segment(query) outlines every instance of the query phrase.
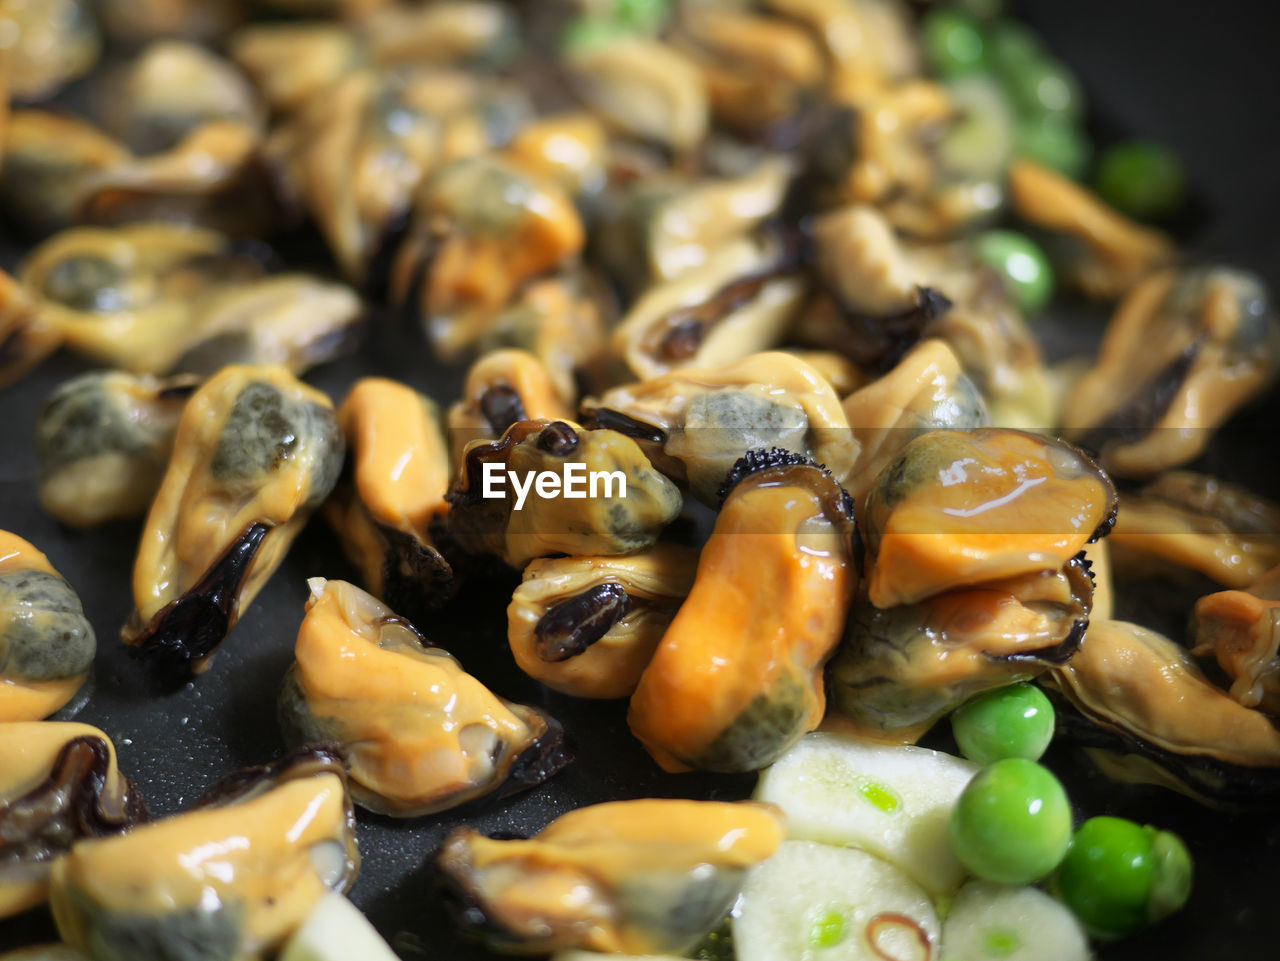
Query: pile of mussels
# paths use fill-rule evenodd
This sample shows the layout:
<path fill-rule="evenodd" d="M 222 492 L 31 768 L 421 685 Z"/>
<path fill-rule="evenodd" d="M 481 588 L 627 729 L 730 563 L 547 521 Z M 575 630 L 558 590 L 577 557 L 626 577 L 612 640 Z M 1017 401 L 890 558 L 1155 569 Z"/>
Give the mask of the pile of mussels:
<path fill-rule="evenodd" d="M 524 572 L 508 606 L 510 652 L 521 669 L 552 689 L 584 698 L 630 698 L 630 729 L 664 770 L 760 770 L 819 723 L 908 744 L 975 692 L 1034 678 L 1057 698 L 1066 730 L 1110 777 L 1168 786 L 1214 806 L 1268 802 L 1280 794 L 1280 508 L 1235 485 L 1186 471 L 1219 425 L 1271 383 L 1280 337 L 1265 289 L 1249 273 L 1188 262 L 1163 232 L 1133 222 L 1069 179 L 1024 157 L 973 158 L 949 146 L 968 119 L 946 86 L 926 76 L 908 10 L 896 0 L 696 0 L 603 30 L 575 29 L 612 3 L 358 0 L 100 0 L 0 1 L 0 27 L 18 27 L 0 60 L 12 105 L 1 123 L 0 209 L 35 242 L 11 275 L 0 271 L 0 386 L 64 347 L 94 366 L 50 395 L 36 428 L 43 508 L 74 529 L 145 515 L 133 575 L 134 609 L 120 636 L 165 681 L 200 674 L 316 511 L 337 533 L 363 585 L 315 578 L 280 697 L 280 724 L 296 752 L 272 767 L 232 775 L 186 814 L 152 823 L 102 731 L 64 720 L 94 663 L 95 638 L 74 591 L 33 544 L 0 531 L 0 918 L 50 899 L 64 939 L 116 957 L 158 958 L 175 928 L 235 959 L 272 951 L 326 888 L 347 888 L 358 867 L 351 806 L 412 818 L 539 784 L 568 762 L 561 726 L 542 710 L 502 699 L 415 628 L 496 565 Z M 580 813 L 517 864 L 465 832 L 446 845 L 445 865 L 464 892 L 534 873 L 625 873 L 631 885 L 722 856 L 727 877 L 778 843 L 772 814 L 746 805 Z M 1003 218 L 1014 220 L 1049 252 L 1062 284 L 1116 305 L 1093 366 L 1047 366 L 1013 288 L 979 255 L 974 236 Z M 424 352 L 469 367 L 462 397 L 445 408 L 400 382 L 368 376 L 337 402 L 299 379 L 308 369 L 359 347 L 371 303 L 388 304 L 421 325 Z M 1113 618 L 1112 575 L 1214 585 L 1180 639 Z M 253 890 L 218 889 L 231 911 L 201 911 L 201 883 L 173 867 L 232 828 L 252 843 L 233 857 Z M 332 257 L 324 276 L 285 268 L 270 240 L 314 229 Z M 105 35 L 123 55 L 95 73 L 80 115 L 39 105 L 97 61 Z M 571 473 L 617 481 L 576 499 L 518 478 Z M 626 905 L 590 903 L 585 915 L 615 917 L 621 946 L 669 946 L 671 937 L 636 941 Z M 657 822 L 689 833 L 684 846 L 644 858 Z M 584 915 L 573 915 L 538 945 L 570 946 Z M 499 940 L 521 936 L 512 905 L 504 922 L 481 918 Z M 701 509 L 709 533 L 681 521 Z"/>

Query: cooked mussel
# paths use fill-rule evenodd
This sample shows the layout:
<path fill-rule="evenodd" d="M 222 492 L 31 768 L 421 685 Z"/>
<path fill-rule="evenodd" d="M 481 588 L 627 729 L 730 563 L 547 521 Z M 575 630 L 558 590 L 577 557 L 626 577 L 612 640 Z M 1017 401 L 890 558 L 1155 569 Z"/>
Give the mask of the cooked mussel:
<path fill-rule="evenodd" d="M 688 56 L 660 40 L 638 36 L 613 37 L 610 42 L 569 51 L 564 58 L 574 92 L 590 110 L 621 133 L 668 148 L 678 158 L 690 155 L 705 137 L 710 118 L 707 88 L 700 69 Z"/>
<path fill-rule="evenodd" d="M 906 5 L 893 0 L 763 0 L 761 6 L 776 16 L 785 18 L 804 27 L 817 39 L 826 56 L 831 74 L 827 87 L 837 100 L 855 98 L 893 82 L 904 80 L 920 73 L 920 58 Z"/>
<path fill-rule="evenodd" d="M 267 102 L 273 113 L 287 115 L 309 105 L 332 84 L 360 62 L 361 54 L 356 36 L 341 24 L 320 22 L 268 23 L 253 24 L 238 31 L 229 39 L 229 55 L 250 78 Z"/>
<path fill-rule="evenodd" d="M 827 78 L 827 63 L 817 37 L 803 26 L 736 3 L 683 4 L 672 30 L 673 45 L 699 67 L 714 120 L 748 139 L 776 142 L 787 147 L 793 141 L 796 118 L 816 99 Z"/>
<path fill-rule="evenodd" d="M 608 373 L 605 330 L 611 316 L 610 299 L 602 278 L 576 266 L 551 276 L 533 280 L 520 289 L 509 303 L 486 319 L 477 318 L 480 322 L 465 337 L 476 336 L 473 347 L 480 356 L 510 347 L 531 353 L 538 359 L 564 399 L 575 397 L 579 391 L 606 382 Z"/>
<path fill-rule="evenodd" d="M 287 738 L 295 742 L 336 741 L 347 756 L 352 799 L 367 809 L 398 817 L 414 817 L 445 810 L 485 795 L 504 795 L 536 785 L 567 764 L 559 724 L 535 709 L 499 699 L 440 648 L 430 647 L 412 625 L 370 595 L 345 582 L 313 578 L 305 616 L 295 645 L 296 661 L 284 679 L 279 714 Z"/>
<path fill-rule="evenodd" d="M 767 236 L 731 240 L 711 252 L 704 263 L 680 273 L 676 278 L 650 288 L 632 307 L 612 336 L 613 351 L 639 379 L 648 380 L 678 368 L 723 366 L 778 345 L 803 303 L 806 287 L 795 268 L 794 258 L 787 244 Z"/>
<path fill-rule="evenodd" d="M 631 695 L 679 606 L 693 584 L 697 561 L 696 551 L 675 544 L 659 543 L 649 550 L 624 556 L 544 558 L 530 562 L 508 608 L 508 639 L 517 664 L 532 677 L 555 690 L 581 697 L 618 698 Z"/>
<path fill-rule="evenodd" d="M 1167 638 L 1132 623 L 1101 620 L 1090 625 L 1085 642 L 1070 660 L 1046 674 L 1044 680 L 1078 712 L 1058 711 L 1058 724 L 1068 738 L 1082 745 L 1105 774 L 1126 783 L 1153 783 L 1180 791 L 1204 802 L 1231 807 L 1272 803 L 1280 786 L 1280 732 L 1266 715 L 1243 706 L 1207 680 L 1185 649 Z"/>
<path fill-rule="evenodd" d="M 165 472 L 182 408 L 199 381 L 191 376 L 179 376 L 165 380 L 118 371 L 85 373 L 62 384 L 48 397 L 36 423 L 36 448 L 41 506 L 59 520 L 74 527 L 87 528 L 115 519 L 139 516 L 147 510 Z"/>
<path fill-rule="evenodd" d="M 516 16 L 507 4 L 485 0 L 449 0 L 418 5 L 386 4 L 358 22 L 358 26 L 369 60 L 383 66 L 434 64 L 483 71 L 492 71 L 505 65 L 519 50 L 519 37 Z"/>
<path fill-rule="evenodd" d="M 593 116 L 585 112 L 570 112 L 532 118 L 518 129 L 505 149 L 507 158 L 538 176 L 556 183 L 567 195 L 576 198 L 594 196 L 604 187 L 608 154 L 608 137 L 603 125 Z"/>
<path fill-rule="evenodd" d="M 174 370 L 205 375 L 231 363 L 280 364 L 299 372 L 352 348 L 364 310 L 354 290 L 304 274 L 264 275 L 263 252 L 218 233 L 163 224 L 140 224 L 113 228 L 76 228 L 56 235 L 32 252 L 20 274 L 30 293 L 40 296 L 40 309 L 50 324 L 64 335 L 67 346 L 98 361 L 138 373 L 163 374 Z"/>
<path fill-rule="evenodd" d="M 587 422 L 621 431 L 637 439 L 661 471 L 687 484 L 693 496 L 713 507 L 719 503 L 719 488 L 733 463 L 753 448 L 782 448 L 812 458 L 842 477 L 852 466 L 854 452 L 844 414 L 833 388 L 817 370 L 795 355 L 766 351 L 720 369 L 683 369 L 643 382 L 617 387 L 584 405 Z"/>
<path fill-rule="evenodd" d="M 392 298 L 404 302 L 411 300 L 438 355 L 446 361 L 457 358 L 483 334 L 494 313 L 509 302 L 523 283 L 571 262 L 579 253 L 585 240 L 582 222 L 571 201 L 553 183 L 540 181 L 509 162 L 489 155 L 458 160 L 439 168 L 425 180 L 416 202 L 413 225 L 392 266 Z"/>
<path fill-rule="evenodd" d="M 51 864 L 81 838 L 121 834 L 146 818 L 146 808 L 135 786 L 118 771 L 114 746 L 106 734 L 91 726 L 77 723 L 40 721 L 0 723 L 0 895 L 0 920 L 41 903 L 48 898 L 48 876 Z"/>
<path fill-rule="evenodd" d="M 563 421 L 521 421 L 514 424 L 495 442 L 472 442 L 448 492 L 450 537 L 468 552 L 494 554 L 518 569 L 534 558 L 561 553 L 573 555 L 624 555 L 652 546 L 663 528 L 679 514 L 683 499 L 673 483 L 653 468 L 634 440 L 613 430 L 584 429 Z"/>
<path fill-rule="evenodd" d="M 1066 177 L 1029 160 L 1018 159 L 1008 169 L 1009 190 L 1014 209 L 1021 218 L 1045 232 L 1062 277 L 1092 296 L 1110 299 L 1122 295 L 1152 270 L 1170 263 L 1175 257 L 1173 241 L 1157 230 L 1134 223 L 1107 206 L 1099 198 Z"/>
<path fill-rule="evenodd" d="M 929 338 L 911 349 L 889 372 L 847 396 L 842 403 L 856 451 L 856 461 L 843 482 L 857 503 L 862 503 L 881 472 L 909 441 L 924 432 L 939 429 L 966 429 L 989 426 L 990 418 L 980 393 L 961 369 L 959 361 L 945 341 Z"/>
<path fill-rule="evenodd" d="M 350 287 L 304 274 L 287 273 L 274 275 L 210 292 L 185 340 L 183 352 L 173 364 L 175 371 L 206 375 L 232 364 L 280 365 L 297 374 L 352 351 L 359 342 L 365 311 L 360 298 Z"/>
<path fill-rule="evenodd" d="M 67 705 L 86 682 L 97 649 L 94 631 L 84 614 L 79 597 L 39 550 L 22 538 L 0 530 L 0 721 L 39 721 Z"/>
<path fill-rule="evenodd" d="M 255 126 L 240 119 L 211 120 L 194 128 L 171 148 L 160 153 L 130 158 L 127 162 L 87 174 L 82 181 L 77 216 L 82 222 L 105 225 L 159 221 L 192 225 L 244 235 L 265 235 L 277 229 L 286 216 L 278 201 L 276 189 L 261 154 L 261 137 Z"/>
<path fill-rule="evenodd" d="M 1079 556 L 1057 571 L 1042 571 L 948 591 L 911 604 L 881 610 L 864 598 L 853 606 L 844 640 L 830 667 L 832 705 L 864 728 L 890 734 L 909 731 L 917 734 L 976 693 L 1041 674 L 1051 666 L 1067 661 L 1079 648 L 1089 621 L 1093 589 L 1087 563 Z"/>
<path fill-rule="evenodd" d="M 747 869 L 773 854 L 786 835 L 780 811 L 765 804 L 669 799 L 648 799 L 597 804 L 563 814 L 530 840 L 489 839 L 468 826 L 455 830 L 446 840 L 438 863 L 462 929 L 505 952 L 540 953 L 576 948 L 627 954 L 680 953 L 690 949 L 719 923 L 736 898 Z"/>
<path fill-rule="evenodd" d="M 337 481 L 345 451 L 344 437 L 328 398 L 279 367 L 230 366 L 209 379 L 189 398 L 179 422 L 173 453 L 146 522 L 135 561 L 133 582 L 135 609 L 121 633 L 122 639 L 168 674 L 203 671 L 211 655 L 277 567 L 313 509 L 321 504 Z"/>
<path fill-rule="evenodd" d="M 917 76 L 892 83 L 874 83 L 837 93 L 837 98 L 810 120 L 816 140 L 803 181 L 806 189 L 821 207 L 855 204 L 874 205 L 894 227 L 923 240 L 940 241 L 991 215 L 1004 199 L 997 182 L 958 167 L 939 146 L 948 131 L 963 118 L 945 87 Z"/>
<path fill-rule="evenodd" d="M 367 590 L 390 605 L 414 616 L 450 597 L 455 585 L 452 568 L 434 544 L 428 527 L 447 512 L 445 497 L 450 477 L 449 458 L 435 403 L 407 386 L 385 378 L 368 377 L 356 381 L 337 412 L 351 454 L 349 470 L 323 508 L 325 517 L 340 535 L 345 552 L 360 572 Z"/>
<path fill-rule="evenodd" d="M 98 0 L 95 8 L 109 37 L 130 45 L 152 39 L 177 37 L 208 40 L 220 38 L 245 16 L 245 0 Z"/>
<path fill-rule="evenodd" d="M 43 234 L 69 226 L 78 219 L 83 192 L 83 182 L 92 174 L 127 162 L 131 155 L 124 146 L 85 120 L 64 114 L 29 109 L 14 111 L 9 118 L 3 144 L 3 166 L 0 170 L 0 201 L 15 220 L 35 233 Z"/>
<path fill-rule="evenodd" d="M 326 749 L 305 749 L 272 766 L 237 772 L 213 787 L 192 810 L 135 828 L 121 837 L 81 841 L 53 865 L 50 901 L 62 940 L 99 958 L 164 961 L 197 957 L 211 961 L 254 961 L 273 954 L 328 890 L 348 891 L 359 867 L 354 821 L 341 758 Z"/>
<path fill-rule="evenodd" d="M 282 168 L 290 190 L 310 212 L 347 276 L 362 281 L 408 218 L 415 191 L 429 171 L 444 162 L 483 152 L 502 134 L 486 114 L 495 98 L 507 95 L 490 83 L 462 73 L 430 70 L 388 71 L 361 69 L 346 73 L 273 134 L 268 152 Z"/>
<path fill-rule="evenodd" d="M 12 46 L 9 85 L 13 97 L 21 101 L 41 100 L 51 96 L 65 84 L 90 70 L 100 54 L 102 43 L 96 22 L 85 0 L 41 0 L 35 3 L 24 0 L 0 0 L 0 20 L 12 25 L 15 34 L 5 38 L 5 46 Z"/>
<path fill-rule="evenodd" d="M 659 280 L 670 280 L 690 269 L 708 262 L 718 249 L 736 237 L 748 235 L 763 222 L 779 214 L 793 170 L 790 163 L 779 155 L 765 155 L 744 173 L 734 176 L 697 179 L 652 210 L 646 224 L 646 252 L 652 276 Z"/>
<path fill-rule="evenodd" d="M 264 274 L 260 258 L 234 245 L 227 237 L 210 231 L 146 223 L 115 228 L 75 228 L 57 234 L 29 253 L 19 276 L 29 292 L 40 299 L 42 311 L 66 339 L 67 346 L 102 363 L 140 373 L 164 373 L 176 362 L 195 323 L 195 313 L 210 291 L 230 283 L 256 279 Z"/>
<path fill-rule="evenodd" d="M 61 335 L 48 320 L 38 304 L 10 274 L 0 269 L 0 391 L 18 381 L 58 348 L 62 341 Z"/>
<path fill-rule="evenodd" d="M 751 771 L 765 766 L 821 721 L 825 705 L 822 667 L 837 645 L 857 578 L 851 500 L 830 473 L 799 455 L 778 449 L 751 451 L 736 464 L 725 483 L 726 495 L 712 533 L 701 552 L 693 587 L 668 628 L 631 698 L 628 721 L 632 731 L 665 770 Z"/>
<path fill-rule="evenodd" d="M 1195 571 L 1230 589 L 1245 589 L 1280 564 L 1280 506 L 1243 487 L 1189 471 L 1171 471 L 1161 475 L 1138 491 L 1123 494 L 1111 542 L 1117 569 L 1123 573 L 1179 578 L 1186 571 Z"/>
<path fill-rule="evenodd" d="M 1280 715 L 1280 568 L 1276 568 L 1245 590 L 1222 591 L 1202 597 L 1195 605 L 1192 623 L 1192 634 L 1195 644 L 1191 652 L 1194 656 L 1213 658 L 1230 681 L 1229 695 L 1244 707 L 1257 708 L 1270 715 Z"/>
<path fill-rule="evenodd" d="M 465 447 L 474 440 L 492 441 L 498 439 L 516 422 L 526 420 L 569 420 L 573 415 L 568 403 L 573 398 L 562 395 L 552 374 L 538 358 L 527 351 L 507 348 L 484 353 L 469 369 L 463 388 L 462 398 L 449 409 L 447 421 L 452 463 L 462 464 Z"/>
<path fill-rule="evenodd" d="M 939 430 L 918 436 L 882 471 L 869 495 L 861 529 L 869 558 L 868 591 L 871 603 L 882 609 L 908 604 L 954 588 L 1044 571 L 1057 571 L 1090 541 L 1110 530 L 1116 511 L 1116 492 L 1109 478 L 1081 452 L 1062 441 L 1018 431 L 996 428 L 981 428 L 969 431 Z"/>
<path fill-rule="evenodd" d="M 871 374 L 887 373 L 920 339 L 934 337 L 945 340 L 988 405 L 994 424 L 1042 429 L 1053 417 L 1051 392 L 1039 348 L 995 272 L 978 261 L 971 247 L 963 243 L 935 244 L 908 243 L 898 237 L 882 213 L 864 205 L 850 205 L 823 215 L 814 226 L 817 271 L 826 293 L 804 316 L 797 330 L 804 342 L 840 351 Z"/>
<path fill-rule="evenodd" d="M 1099 451 L 1099 461 L 1109 472 L 1126 477 L 1145 477 L 1188 462 L 1203 452 L 1216 428 L 1274 378 L 1280 353 L 1280 329 L 1264 284 L 1255 275 L 1219 266 L 1157 272 L 1133 288 L 1118 308 L 1107 329 L 1096 365 L 1075 383 L 1066 398 L 1062 419 L 1067 437 Z"/>
<path fill-rule="evenodd" d="M 786 347 L 783 351 L 808 364 L 820 373 L 840 398 L 846 398 L 872 380 L 844 355 L 836 351 L 798 347 Z"/>
<path fill-rule="evenodd" d="M 264 122 L 264 109 L 251 85 L 234 65 L 196 44 L 170 39 L 150 43 L 107 88 L 110 92 L 103 105 L 108 127 L 136 153 L 149 154 L 171 149 L 197 128 L 210 121 L 237 120 L 259 130 Z"/>

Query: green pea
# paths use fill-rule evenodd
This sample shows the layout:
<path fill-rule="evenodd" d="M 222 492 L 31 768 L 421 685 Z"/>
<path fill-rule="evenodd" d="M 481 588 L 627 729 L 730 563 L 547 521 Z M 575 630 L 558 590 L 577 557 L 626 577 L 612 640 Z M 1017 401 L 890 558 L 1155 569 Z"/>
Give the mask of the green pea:
<path fill-rule="evenodd" d="M 970 754 L 964 743 L 960 742 L 966 756 L 983 764 L 1004 756 L 1019 756 L 1035 760 L 1043 753 L 1053 733 L 1053 712 L 1046 697 L 1038 689 L 1024 685 L 1018 685 L 974 699 L 988 706 L 974 705 L 971 721 L 963 721 L 970 713 L 966 704 L 952 718 L 958 742 L 964 727 L 965 736 L 975 738 L 975 746 L 983 739 L 994 747 L 990 739 L 1001 733 L 993 725 L 1008 727 L 1003 735 L 1013 749 L 985 757 Z M 975 241 L 976 256 L 1000 275 L 1008 291 L 1025 313 L 1033 314 L 1044 308 L 1052 297 L 1054 285 L 1053 271 L 1047 256 L 1037 244 L 1021 233 L 1007 230 L 992 230 L 980 234 Z M 1030 710 L 1025 721 L 1018 720 L 1014 714 L 1025 709 Z"/>
<path fill-rule="evenodd" d="M 1002 179 L 1013 149 L 1015 118 L 1006 93 L 1000 85 L 985 75 L 970 75 L 948 82 L 947 89 L 958 116 L 944 134 L 938 145 L 939 156 L 948 170 L 973 179 Z"/>
<path fill-rule="evenodd" d="M 1039 688 L 1028 684 L 1015 684 L 978 695 L 968 701 L 952 714 L 951 722 L 955 738 L 964 756 L 980 764 L 988 764 L 1011 756 L 1036 761 L 1048 747 L 1054 733 L 1054 711 L 1048 699 Z M 979 249 L 996 246 L 995 242 L 1035 246 L 1022 235 L 1006 231 L 991 231 L 978 238 Z"/>
<path fill-rule="evenodd" d="M 1023 23 L 1003 19 L 990 24 L 985 31 L 985 44 L 989 61 L 997 74 L 1007 83 L 1011 83 L 1025 67 L 1044 56 L 1043 47 L 1037 34 Z"/>
<path fill-rule="evenodd" d="M 573 54 L 605 47 L 617 41 L 635 35 L 633 29 L 613 19 L 594 16 L 581 16 L 574 19 L 567 24 L 561 36 L 561 48 L 564 53 Z"/>
<path fill-rule="evenodd" d="M 1087 137 L 1078 125 L 1062 117 L 1051 115 L 1046 115 L 1038 118 L 1023 120 L 1017 124 L 1014 133 L 1014 155 L 1031 159 L 1068 177 L 1077 178 L 1084 172 L 1092 152 L 1092 147 Z"/>
<path fill-rule="evenodd" d="M 1071 840 L 1071 808 L 1062 785 L 1048 769 L 1025 758 L 1006 758 L 993 763 L 977 774 L 962 793 L 951 813 L 950 836 L 957 857 L 974 875 L 1000 884 L 1026 884 L 1047 876 L 1061 862 Z"/>
<path fill-rule="evenodd" d="M 1186 190 L 1186 175 L 1178 156 L 1162 145 L 1147 141 L 1132 140 L 1115 144 L 1102 152 L 1097 165 L 1095 185 L 1100 197 L 1119 210 L 1140 219 L 1156 219 L 1174 213 L 1183 202 Z"/>
<path fill-rule="evenodd" d="M 1024 116 L 1031 118 L 1046 115 L 1059 116 L 1077 121 L 1083 113 L 1083 96 L 1075 76 L 1059 62 L 1043 56 L 1017 67 L 1008 81 L 1015 102 Z"/>
<path fill-rule="evenodd" d="M 637 31 L 648 33 L 657 33 L 666 21 L 670 12 L 670 0 L 613 0 L 614 16 L 617 22 Z"/>
<path fill-rule="evenodd" d="M 1089 819 L 1076 831 L 1069 850 L 1052 882 L 1054 891 L 1095 937 L 1114 938 L 1129 934 L 1159 920 L 1182 907 L 1191 892 L 1192 862 L 1189 854 L 1178 836 L 1121 818 L 1102 816 Z"/>
<path fill-rule="evenodd" d="M 935 71 L 941 76 L 950 76 L 979 71 L 985 68 L 985 44 L 978 22 L 972 15 L 960 10 L 944 7 L 938 7 L 930 11 L 925 17 L 922 24 L 922 40 L 927 59 Z"/>

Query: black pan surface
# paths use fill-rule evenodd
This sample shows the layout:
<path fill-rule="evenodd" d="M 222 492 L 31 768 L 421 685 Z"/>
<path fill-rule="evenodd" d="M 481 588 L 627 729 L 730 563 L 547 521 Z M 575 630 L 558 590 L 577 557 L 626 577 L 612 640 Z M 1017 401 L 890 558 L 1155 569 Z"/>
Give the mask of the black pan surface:
<path fill-rule="evenodd" d="M 40 511 L 35 495 L 32 427 L 42 400 L 59 382 L 87 367 L 62 355 L 0 397 L 0 526 L 35 542 L 78 590 L 100 638 L 93 697 L 77 718 L 102 727 L 115 740 L 122 769 L 141 785 L 154 814 L 177 812 L 235 767 L 268 761 L 283 750 L 275 719 L 275 692 L 289 662 L 309 576 L 354 577 L 327 528 L 312 523 L 200 680 L 170 695 L 156 695 L 116 638 L 130 605 L 129 577 L 139 525 L 126 522 L 83 534 L 62 527 Z M 1084 82 L 1099 139 L 1122 134 L 1156 138 L 1172 145 L 1189 165 L 1201 214 L 1186 241 L 1198 258 L 1230 262 L 1257 271 L 1280 291 L 1280 111 L 1276 109 L 1275 44 L 1280 34 L 1280 13 L 1274 5 L 1240 0 L 1193 4 L 1116 3 L 1111 0 L 1033 0 L 1018 8 Z M 359 814 L 359 843 L 365 865 L 352 895 L 404 958 L 455 961 L 492 957 L 455 936 L 437 895 L 431 862 L 443 836 L 456 825 L 469 822 L 484 831 L 533 832 L 566 810 L 604 800 L 656 796 L 734 799 L 749 794 L 755 776 L 663 775 L 627 732 L 624 704 L 575 701 L 548 691 L 518 672 L 505 648 L 505 611 L 515 579 L 471 586 L 439 620 L 421 625 L 426 635 L 455 653 L 469 670 L 507 698 L 541 705 L 566 724 L 578 759 L 544 787 L 492 806 L 407 822 Z M 1056 746 L 1046 760 L 1064 779 L 1079 817 L 1110 812 L 1180 831 L 1196 859 L 1196 887 L 1188 908 L 1153 931 L 1100 949 L 1101 959 L 1272 959 L 1279 955 L 1273 925 L 1280 884 L 1280 825 L 1271 812 L 1247 816 L 1215 814 L 1167 791 L 1121 788 L 1102 780 L 1068 750 Z M 458 393 L 462 374 L 433 363 L 416 331 L 389 316 L 376 316 L 362 352 L 309 374 L 308 380 L 339 399 L 355 377 L 375 372 L 404 380 L 448 404 Z M 1280 494 L 1275 449 L 1280 398 L 1274 397 L 1237 415 L 1200 466 L 1277 498 Z M 1067 307 L 1052 326 L 1055 352 L 1079 352 L 1096 338 L 1102 321 L 1096 314 Z M 42 911 L 0 924 L 0 950 L 52 938 L 53 926 Z M 1177 632 L 1186 610 L 1169 596 L 1142 613 Z M 20 243 L 0 235 L 11 260 Z"/>

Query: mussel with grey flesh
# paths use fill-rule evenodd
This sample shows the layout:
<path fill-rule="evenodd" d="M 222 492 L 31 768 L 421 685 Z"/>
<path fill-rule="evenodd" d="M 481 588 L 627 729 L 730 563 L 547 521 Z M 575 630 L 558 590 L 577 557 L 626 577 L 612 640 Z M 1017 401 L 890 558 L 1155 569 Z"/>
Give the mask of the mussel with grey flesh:
<path fill-rule="evenodd" d="M 1036 676 L 1074 656 L 1084 638 L 1091 611 L 1093 588 L 1086 560 L 1077 556 L 1058 571 L 1042 571 L 943 592 L 911 604 L 881 609 L 863 598 L 853 606 L 844 640 L 830 667 L 832 706 L 867 730 L 888 734 L 916 735 L 974 694 Z"/>
<path fill-rule="evenodd" d="M 701 552 L 693 586 L 661 640 L 630 701 L 629 727 L 659 764 L 667 771 L 700 770 L 743 772 L 765 767 L 822 720 L 825 704 L 822 667 L 838 645 L 857 579 L 852 501 L 829 472 L 798 454 L 775 449 L 751 451 L 736 464 L 725 482 L 725 498 L 711 534 Z"/>
<path fill-rule="evenodd" d="M 421 185 L 409 234 L 394 259 L 390 281 L 393 300 L 412 304 L 438 356 L 447 361 L 457 359 L 485 332 L 495 312 L 507 305 L 524 283 L 570 263 L 581 251 L 585 237 L 582 221 L 569 198 L 552 182 L 543 182 L 509 162 L 489 155 L 456 160 L 432 172 Z"/>
<path fill-rule="evenodd" d="M 116 167 L 131 160 L 130 152 L 121 144 L 87 121 L 74 116 L 32 109 L 14 110 L 8 119 L 3 146 L 3 164 L 0 168 L 0 200 L 7 214 L 34 233 L 44 234 L 71 226 L 79 218 L 85 182 L 94 173 Z"/>
<path fill-rule="evenodd" d="M 722 368 L 678 370 L 648 381 L 616 387 L 583 405 L 587 423 L 628 434 L 639 442 L 658 468 L 687 485 L 693 496 L 712 507 L 719 504 L 720 486 L 733 464 L 753 448 L 781 448 L 815 459 L 841 478 L 853 467 L 855 452 L 840 401 L 824 376 L 797 356 L 778 352 L 763 352 Z"/>
<path fill-rule="evenodd" d="M 145 514 L 165 472 L 183 405 L 199 383 L 192 375 L 163 379 L 117 371 L 85 373 L 62 384 L 46 400 L 36 424 L 36 449 L 41 507 L 62 522 L 82 529 L 112 520 Z"/>
<path fill-rule="evenodd" d="M 0 530 L 0 722 L 40 720 L 67 706 L 86 683 L 96 653 L 96 637 L 75 591 L 36 547 L 12 533 Z"/>
<path fill-rule="evenodd" d="M 627 554 L 653 546 L 663 528 L 679 514 L 683 499 L 674 484 L 654 468 L 634 440 L 613 430 L 587 430 L 564 421 L 521 421 L 511 425 L 499 440 L 489 443 L 477 441 L 468 446 L 449 492 L 449 536 L 468 552 L 495 555 L 518 569 L 534 558 L 561 553 L 572 555 Z"/>
<path fill-rule="evenodd" d="M 169 150 L 202 124 L 218 120 L 238 120 L 259 131 L 265 124 L 265 109 L 247 78 L 231 63 L 196 44 L 171 39 L 156 41 L 144 48 L 114 82 L 107 81 L 103 107 L 108 127 L 137 154 L 150 154 Z"/>
<path fill-rule="evenodd" d="M 346 452 L 343 434 L 328 398 L 279 367 L 230 366 L 209 379 L 189 399 L 180 419 L 172 456 L 146 522 L 133 569 L 134 610 L 122 631 L 122 639 L 170 676 L 203 671 L 209 658 L 282 560 L 312 510 L 325 500 L 336 481 Z"/>
<path fill-rule="evenodd" d="M 945 341 L 930 338 L 913 347 L 892 370 L 848 395 L 842 403 L 856 450 L 856 459 L 844 483 L 858 504 L 862 504 L 879 474 L 907 443 L 923 432 L 939 429 L 966 429 L 989 426 L 990 418 L 981 394 L 961 369 L 958 359 Z"/>

